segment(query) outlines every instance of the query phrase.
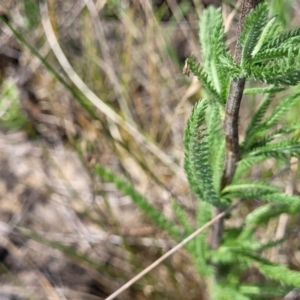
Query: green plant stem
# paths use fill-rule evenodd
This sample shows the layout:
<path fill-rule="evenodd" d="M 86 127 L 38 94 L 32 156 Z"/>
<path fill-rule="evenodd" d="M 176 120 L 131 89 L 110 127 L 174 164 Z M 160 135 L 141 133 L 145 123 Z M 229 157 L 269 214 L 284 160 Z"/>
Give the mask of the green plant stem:
<path fill-rule="evenodd" d="M 226 154 L 224 171 L 222 181 L 222 188 L 231 183 L 239 158 L 239 147 L 238 124 L 238 120 L 240 105 L 242 98 L 244 88 L 245 84 L 245 78 L 233 78 L 230 85 L 230 88 L 225 110 L 224 130 L 226 142 Z M 244 27 L 245 18 L 248 14 L 259 2 L 259 0 L 244 0 L 242 4 L 242 8 L 241 15 L 239 21 L 237 35 L 237 42 L 234 57 L 234 61 L 237 65 L 241 62 L 241 58 L 242 50 L 238 42 L 239 37 Z"/>
<path fill-rule="evenodd" d="M 224 130 L 226 142 L 226 152 L 224 169 L 221 184 L 221 189 L 230 184 L 234 175 L 239 158 L 239 148 L 238 125 L 238 120 L 240 105 L 245 84 L 245 78 L 233 78 L 231 82 L 227 101 L 225 111 Z M 257 6 L 260 0 L 244 0 L 242 4 L 242 8 L 237 31 L 237 42 L 234 57 L 234 63 L 240 64 L 242 51 L 238 41 L 240 35 L 244 27 L 245 19 L 251 9 Z M 214 225 L 213 230 L 211 244 L 211 249 L 216 249 L 219 247 L 223 231 L 223 219 L 219 219 Z M 223 210 L 220 208 L 216 208 L 215 215 L 217 215 Z M 216 276 L 218 276 L 218 270 L 216 270 Z"/>

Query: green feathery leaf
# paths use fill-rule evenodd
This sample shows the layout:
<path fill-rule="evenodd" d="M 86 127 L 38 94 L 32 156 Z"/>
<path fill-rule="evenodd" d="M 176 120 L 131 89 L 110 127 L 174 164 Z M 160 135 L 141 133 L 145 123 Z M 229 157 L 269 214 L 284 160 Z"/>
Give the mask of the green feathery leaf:
<path fill-rule="evenodd" d="M 242 147 L 244 150 L 248 148 L 251 143 L 251 139 L 253 139 L 253 135 L 255 135 L 255 132 L 258 126 L 261 122 L 267 110 L 271 103 L 272 99 L 272 94 L 266 94 L 262 100 L 259 106 L 255 112 L 254 113 L 248 126 L 246 130 L 245 137 L 245 139 L 242 145 Z"/>
<path fill-rule="evenodd" d="M 240 291 L 246 295 L 252 296 L 251 297 L 251 299 L 269 299 L 270 296 L 280 296 L 287 295 L 290 290 L 290 288 L 286 287 L 279 287 L 278 284 L 271 283 L 271 284 L 264 283 L 261 285 L 257 285 L 259 284 L 253 285 L 241 285 L 240 287 Z"/>
<path fill-rule="evenodd" d="M 191 159 L 193 163 L 193 167 L 192 165 L 194 175 L 197 180 L 202 188 L 203 200 L 215 206 L 220 207 L 225 207 L 226 203 L 219 198 L 217 193 L 214 187 L 212 177 L 212 172 L 209 157 L 209 150 L 207 140 L 207 136 L 203 130 L 196 129 L 196 130 L 191 141 Z"/>
<path fill-rule="evenodd" d="M 199 25 L 199 38 L 201 46 L 202 52 L 202 56 L 204 65 L 204 69 L 207 75 L 209 76 L 210 80 L 212 80 L 211 69 L 211 61 L 213 60 L 212 55 L 213 57 L 213 51 L 211 37 L 211 33 L 213 30 L 213 25 L 215 21 L 214 10 L 212 7 L 207 8 L 209 9 L 204 10 L 204 11 L 200 20 Z"/>
<path fill-rule="evenodd" d="M 188 220 L 188 217 L 186 213 L 180 205 L 174 200 L 172 202 L 173 206 L 173 210 L 180 224 L 181 225 L 183 226 L 185 235 L 188 235 L 192 233 L 193 231 L 193 230 Z"/>
<path fill-rule="evenodd" d="M 242 78 L 246 76 L 247 72 L 241 68 L 238 64 L 234 63 L 232 56 L 226 53 L 225 55 L 221 55 L 219 58 L 219 66 L 224 72 L 228 73 L 228 77 L 235 78 Z"/>
<path fill-rule="evenodd" d="M 220 7 L 219 9 L 215 10 L 215 19 L 216 21 L 213 28 L 212 42 L 213 56 L 212 66 L 215 71 L 216 69 L 216 82 L 215 86 L 219 87 L 218 91 L 223 99 L 226 100 L 228 92 L 229 86 L 229 82 L 230 78 L 228 75 L 227 71 L 222 68 L 222 64 L 219 63 L 221 57 L 225 57 L 228 55 L 230 55 L 225 43 L 225 31 L 223 23 L 222 14 Z M 213 8 L 213 6 L 210 7 Z"/>
<path fill-rule="evenodd" d="M 230 193 L 230 196 L 235 198 L 252 199 L 258 199 L 267 201 L 278 202 L 278 203 L 291 205 L 291 209 L 295 209 L 299 207 L 300 199 L 299 197 L 285 194 L 274 191 L 273 192 L 271 188 L 262 188 L 258 189 L 253 189 L 237 190 L 233 192 Z"/>
<path fill-rule="evenodd" d="M 248 214 L 245 220 L 245 229 L 248 228 L 257 228 L 259 224 L 267 223 L 270 219 L 278 216 L 283 213 L 295 214 L 300 212 L 300 202 L 298 201 L 299 202 L 295 202 L 292 206 L 288 204 L 274 203 L 269 203 L 262 206 L 261 206 L 250 213 Z"/>
<path fill-rule="evenodd" d="M 283 44 L 284 43 L 288 42 L 291 38 L 298 37 L 300 36 L 300 28 L 295 28 L 297 29 L 290 30 L 286 32 L 281 34 L 275 38 L 270 41 L 266 42 L 261 48 L 262 49 L 268 49 L 277 48 Z"/>
<path fill-rule="evenodd" d="M 214 158 L 212 162 L 213 182 L 216 190 L 218 190 L 220 189 L 222 174 L 223 176 L 223 171 L 225 159 L 225 139 L 223 138 L 218 146 L 217 146 Z"/>
<path fill-rule="evenodd" d="M 251 54 L 253 58 L 259 52 L 263 45 L 265 43 L 269 40 L 270 34 L 272 31 L 272 29 L 275 25 L 276 20 L 276 16 L 273 16 L 268 22 L 264 28 L 259 39 L 259 40 L 256 45 Z"/>
<path fill-rule="evenodd" d="M 278 59 L 284 59 L 288 57 L 289 56 L 294 57 L 299 54 L 299 49 L 295 48 L 285 47 L 279 47 L 281 48 L 271 49 L 267 49 L 258 53 L 257 55 L 249 60 L 249 63 L 254 65 L 254 64 L 271 61 L 277 60 L 278 63 Z M 289 64 L 290 68 L 291 67 L 293 65 Z"/>
<path fill-rule="evenodd" d="M 203 68 L 200 67 L 200 64 L 196 64 L 193 54 L 188 58 L 187 62 L 189 67 L 192 72 L 198 79 L 202 84 L 205 90 L 212 98 L 213 99 L 217 100 L 223 106 L 225 101 L 217 91 L 211 82 L 208 77 L 208 74 L 204 72 Z"/>
<path fill-rule="evenodd" d="M 300 122 L 294 122 L 296 123 L 289 124 L 289 125 L 285 127 L 285 126 L 274 131 L 270 133 L 270 136 L 274 137 L 273 138 L 273 139 L 278 138 L 285 138 L 287 135 L 300 129 Z"/>
<path fill-rule="evenodd" d="M 278 265 L 271 262 L 266 259 L 262 258 L 248 250 L 244 249 L 243 250 L 237 249 L 231 249 L 237 254 L 235 255 L 239 255 L 247 257 L 255 261 L 256 261 L 256 265 L 261 273 L 266 276 L 266 277 L 279 282 L 286 285 L 290 286 L 299 287 L 300 285 L 300 272 L 298 272 L 290 270 L 283 265 Z"/>
<path fill-rule="evenodd" d="M 272 157 L 280 159 L 281 158 L 288 158 L 292 156 L 294 156 L 298 157 L 300 154 L 300 144 L 298 140 L 294 140 L 293 139 L 289 140 L 284 140 L 277 143 L 269 144 L 257 147 L 254 147 L 249 151 L 249 155 L 254 156 L 259 156 L 263 155 L 267 158 L 268 157 Z"/>
<path fill-rule="evenodd" d="M 228 186 L 227 186 L 222 190 L 222 194 L 224 195 L 232 193 L 241 193 L 241 194 L 246 190 L 250 190 L 254 189 L 257 193 L 260 189 L 261 190 L 265 192 L 269 192 L 272 193 L 276 192 L 280 192 L 280 189 L 277 187 L 271 185 L 267 185 L 262 183 L 256 183 L 250 182 L 252 183 L 246 183 L 232 184 Z"/>
<path fill-rule="evenodd" d="M 236 171 L 234 175 L 233 182 L 234 183 L 238 182 L 244 173 L 248 171 L 254 165 L 261 162 L 267 158 L 265 155 L 261 155 L 259 156 L 247 156 L 238 162 L 238 165 Z"/>
<path fill-rule="evenodd" d="M 282 86 L 267 86 L 269 87 L 255 88 L 248 88 L 244 90 L 244 95 L 251 94 L 269 94 L 279 92 L 285 90 L 286 88 Z"/>
<path fill-rule="evenodd" d="M 205 112 L 207 105 L 207 101 L 203 100 L 196 104 L 187 125 L 184 142 L 186 150 L 185 161 L 185 169 L 191 186 L 196 195 L 201 199 L 215 206 L 222 207 L 226 206 L 226 203 L 219 198 L 213 184 L 212 175 L 212 171 L 209 158 L 210 154 L 206 131 L 203 127 L 205 116 Z"/>
<path fill-rule="evenodd" d="M 228 284 L 224 285 L 223 285 L 217 284 L 219 285 L 214 286 L 213 297 L 213 299 L 224 300 L 233 300 L 231 299 L 240 300 L 251 300 L 250 298 L 240 292 L 238 286 L 229 286 Z"/>
<path fill-rule="evenodd" d="M 247 70 L 249 75 L 247 76 L 252 77 L 256 80 L 260 80 L 269 84 L 280 85 L 285 85 L 292 86 L 297 85 L 300 81 L 300 74 L 299 65 L 290 66 L 287 61 L 283 64 L 280 60 L 278 61 L 273 61 L 264 65 L 259 65 L 251 66 L 251 68 Z"/>
<path fill-rule="evenodd" d="M 300 285 L 300 272 L 290 270 L 283 265 L 259 263 L 257 266 L 260 272 L 266 277 L 279 282 L 282 284 L 295 287 L 299 287 Z"/>
<path fill-rule="evenodd" d="M 267 4 L 263 2 L 263 3 L 259 4 L 256 8 L 250 11 L 246 18 L 243 31 L 242 32 L 239 41 L 239 43 L 242 48 L 242 66 L 249 59 L 251 58 L 251 55 L 257 44 L 260 36 L 267 22 L 268 10 Z"/>
<path fill-rule="evenodd" d="M 229 55 L 229 52 L 226 46 L 225 41 L 225 35 L 221 11 L 221 9 L 217 9 L 211 6 L 205 10 L 201 18 L 201 21 L 199 25 L 200 31 L 199 35 L 202 48 L 202 56 L 204 65 L 203 66 L 209 82 L 211 82 L 215 90 L 218 94 L 221 99 L 220 103 L 224 104 L 226 100 L 229 86 L 229 80 L 230 78 L 228 72 L 222 68 L 219 62 L 219 58 L 222 56 L 225 57 Z M 217 96 L 215 95 L 205 87 L 208 92 L 215 97 Z"/>
<path fill-rule="evenodd" d="M 221 178 L 223 171 L 224 162 L 225 154 L 225 140 L 222 128 L 221 114 L 223 111 L 218 103 L 212 102 L 208 105 L 207 114 L 207 122 L 208 144 L 210 151 L 210 157 L 212 169 L 213 177 L 213 182 L 216 190 L 219 190 Z"/>
<path fill-rule="evenodd" d="M 284 97 L 276 107 L 270 116 L 263 122 L 261 126 L 269 128 L 277 123 L 277 121 L 289 111 L 300 99 L 300 92 L 297 92 L 293 94 L 285 97 Z"/>
<path fill-rule="evenodd" d="M 194 243 L 196 249 L 195 254 L 196 254 L 194 258 L 198 270 L 202 276 L 209 276 L 213 274 L 213 270 L 211 266 L 209 264 L 207 260 L 207 254 L 209 250 L 208 248 L 207 239 L 207 232 L 204 232 L 200 234 L 195 238 Z M 213 208 L 209 203 L 203 201 L 199 201 L 198 203 L 197 214 L 197 228 L 201 227 L 205 224 L 211 219 Z"/>
<path fill-rule="evenodd" d="M 241 145 L 243 156 L 247 151 L 251 150 L 251 155 L 256 155 L 260 152 L 267 157 L 285 157 L 294 151 L 295 154 L 299 153 L 297 142 L 299 141 L 294 140 L 279 142 L 276 144 L 269 144 L 268 143 L 284 134 L 290 133 L 297 129 L 297 123 L 291 125 L 288 129 L 284 128 L 279 129 L 267 135 L 266 134 L 270 128 L 278 122 L 282 116 L 296 104 L 300 98 L 300 93 L 298 92 L 294 94 L 284 97 L 273 111 L 273 113 L 262 122 L 263 117 L 271 102 L 271 95 L 267 93 L 260 105 L 254 114 L 247 128 L 244 142 Z M 276 151 L 276 146 L 279 148 Z"/>
<path fill-rule="evenodd" d="M 201 187 L 197 181 L 193 172 L 193 163 L 191 155 L 191 141 L 193 133 L 196 127 L 204 124 L 205 114 L 206 109 L 208 104 L 206 100 L 203 99 L 197 103 L 194 107 L 191 115 L 187 122 L 184 138 L 185 155 L 184 164 L 184 168 L 187 175 L 188 180 L 192 189 L 194 193 L 199 199 L 203 199 L 203 195 Z"/>
<path fill-rule="evenodd" d="M 105 180 L 111 183 L 114 183 L 118 189 L 131 198 L 140 209 L 148 216 L 159 226 L 164 230 L 168 231 L 171 235 L 177 238 L 180 236 L 180 230 L 171 222 L 157 209 L 152 205 L 150 204 L 148 200 L 135 189 L 129 181 L 121 178 L 116 174 L 109 170 L 104 168 L 98 164 L 95 167 L 96 173 Z"/>
<path fill-rule="evenodd" d="M 210 62 L 210 67 L 212 79 L 213 84 L 219 94 L 221 94 L 221 79 L 217 65 L 219 55 L 225 51 L 222 46 L 225 46 L 224 30 L 221 12 L 221 9 L 216 10 L 212 5 L 209 9 L 213 11 L 214 15 L 215 24 L 214 25 L 211 37 L 211 42 L 212 58 Z"/>

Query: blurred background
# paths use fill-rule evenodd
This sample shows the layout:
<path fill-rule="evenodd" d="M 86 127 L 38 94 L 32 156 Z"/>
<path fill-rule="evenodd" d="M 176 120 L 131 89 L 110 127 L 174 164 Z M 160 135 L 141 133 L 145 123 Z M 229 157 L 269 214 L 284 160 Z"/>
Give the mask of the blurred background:
<path fill-rule="evenodd" d="M 130 180 L 136 189 L 167 217 L 175 223 L 174 202 L 185 212 L 192 227 L 196 227 L 195 212 L 196 204 L 183 171 L 183 137 L 185 124 L 195 102 L 201 98 L 201 85 L 194 77 L 181 74 L 185 60 L 192 52 L 200 62 L 201 56 L 198 40 L 198 20 L 207 5 L 222 6 L 229 47 L 234 48 L 236 26 L 242 1 L 196 0 L 57 0 L 40 1 L 30 0 L 0 0 L 0 15 L 15 29 L 16 34 L 4 22 L 0 23 L 0 264 L 0 299 L 103 299 L 175 245 L 174 241 L 147 218 L 128 197 L 119 192 L 115 186 L 102 180 L 96 173 L 94 167 L 97 163 Z M 118 299 L 202 299 L 203 283 L 187 251 L 182 249 L 119 296 Z M 299 26 L 300 1 L 275 1 L 269 1 L 273 12 L 278 14 L 283 26 Z M 300 269 L 300 250 L 289 252 L 294 247 L 293 238 L 284 253 L 268 253 L 278 260 L 289 263 L 294 269 Z M 255 100 L 243 104 L 242 111 L 244 123 L 255 106 Z M 245 211 L 236 213 L 235 223 L 242 222 Z M 264 233 L 270 236 L 275 232 L 277 222 Z M 260 275 L 253 272 L 247 277 L 257 279 Z M 296 113 L 286 118 L 298 118 Z"/>

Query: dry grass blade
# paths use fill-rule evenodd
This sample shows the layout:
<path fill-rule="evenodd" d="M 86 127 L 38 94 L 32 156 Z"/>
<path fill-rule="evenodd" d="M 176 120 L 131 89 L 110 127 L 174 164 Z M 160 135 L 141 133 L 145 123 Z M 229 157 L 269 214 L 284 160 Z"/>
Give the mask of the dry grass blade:
<path fill-rule="evenodd" d="M 113 66 L 112 58 L 110 54 L 110 50 L 106 40 L 103 28 L 103 24 L 99 18 L 97 8 L 93 1 L 89 0 L 85 0 L 86 7 L 87 7 L 92 18 L 93 23 L 95 28 L 95 33 L 100 47 L 102 52 L 104 61 L 108 65 L 110 70 L 107 74 L 114 86 L 118 95 L 118 101 L 123 112 L 133 125 L 134 121 L 128 106 L 127 101 L 128 95 L 125 97 L 118 79 L 117 75 Z"/>
<path fill-rule="evenodd" d="M 153 154 L 166 165 L 176 174 L 178 174 L 184 181 L 185 177 L 181 168 L 165 153 L 158 147 L 152 142 L 148 139 L 136 128 L 121 117 L 112 109 L 106 104 L 92 91 L 88 87 L 82 80 L 74 70 L 67 59 L 62 50 L 58 42 L 52 27 L 49 16 L 48 11 L 47 2 L 43 3 L 40 3 L 40 8 L 42 17 L 42 21 L 45 33 L 49 43 L 53 51 L 61 66 L 64 70 L 70 79 L 81 92 L 88 98 L 90 102 L 109 118 L 112 121 L 117 124 L 131 134 L 137 142 L 146 146 L 149 151 Z"/>
<path fill-rule="evenodd" d="M 199 228 L 194 232 L 173 248 L 162 256 L 148 267 L 141 272 L 129 281 L 119 289 L 111 295 L 104 300 L 112 300 L 114 299 L 133 284 L 144 276 L 152 270 L 166 259 L 176 252 L 202 232 L 207 228 L 209 227 L 222 218 L 229 212 L 236 208 L 239 202 L 237 202 L 221 213 L 217 215 L 204 225 L 203 226 Z"/>

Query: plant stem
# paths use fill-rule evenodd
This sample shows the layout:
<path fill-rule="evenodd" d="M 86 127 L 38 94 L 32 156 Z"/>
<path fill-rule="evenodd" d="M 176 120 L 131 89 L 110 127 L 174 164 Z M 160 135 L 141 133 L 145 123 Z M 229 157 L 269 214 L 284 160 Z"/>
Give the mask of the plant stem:
<path fill-rule="evenodd" d="M 238 124 L 238 120 L 240 105 L 242 97 L 245 84 L 245 78 L 233 78 L 231 82 L 230 87 L 228 98 L 226 105 L 225 111 L 224 130 L 226 142 L 226 154 L 224 171 L 222 181 L 222 188 L 230 184 L 234 175 L 239 158 L 239 147 Z M 234 55 L 234 62 L 238 65 L 241 61 L 242 50 L 238 42 L 239 37 L 244 27 L 245 19 L 251 9 L 258 5 L 259 0 L 244 0 L 242 4 L 242 8 L 241 15 L 239 21 L 237 35 L 237 42 Z"/>
<path fill-rule="evenodd" d="M 230 184 L 234 175 L 239 158 L 239 147 L 238 124 L 239 110 L 245 84 L 245 78 L 233 78 L 231 82 L 227 101 L 225 111 L 224 130 L 226 142 L 226 152 L 224 168 L 221 184 L 221 189 Z M 234 56 L 234 62 L 238 64 L 241 62 L 242 49 L 238 43 L 239 37 L 244 27 L 245 19 L 251 9 L 257 6 L 260 0 L 243 0 L 240 18 L 239 20 L 237 34 L 236 33 L 237 41 Z M 214 225 L 213 230 L 211 244 L 211 248 L 214 250 L 219 247 L 223 231 L 223 218 L 218 220 Z M 217 215 L 223 210 L 217 207 L 214 214 Z M 218 277 L 218 270 L 215 271 Z"/>

